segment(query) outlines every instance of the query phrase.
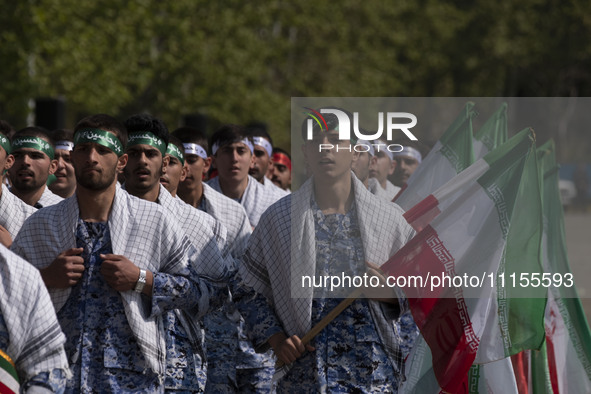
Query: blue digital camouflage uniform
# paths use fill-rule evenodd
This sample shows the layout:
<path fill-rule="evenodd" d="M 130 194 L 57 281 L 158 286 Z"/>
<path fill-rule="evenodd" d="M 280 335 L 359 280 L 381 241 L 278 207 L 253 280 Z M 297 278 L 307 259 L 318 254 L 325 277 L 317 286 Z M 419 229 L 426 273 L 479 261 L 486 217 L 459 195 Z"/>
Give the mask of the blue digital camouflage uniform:
<path fill-rule="evenodd" d="M 206 350 L 207 358 L 207 373 L 206 392 L 211 393 L 218 393 L 237 392 L 236 377 L 236 360 L 237 322 L 228 319 L 226 305 L 224 308 L 212 311 L 204 316 Z"/>
<path fill-rule="evenodd" d="M 208 363 L 206 393 L 225 393 L 230 392 L 249 393 L 253 392 L 260 393 L 271 392 L 274 361 L 271 350 L 265 353 L 256 353 L 251 343 L 244 332 L 244 322 L 236 308 L 229 297 L 221 309 L 215 310 L 208 314 L 204 318 Z M 232 250 L 234 257 L 238 257 L 243 253 L 246 242 L 241 238 L 245 237 L 244 230 L 241 226 L 240 215 L 229 198 L 213 190 L 206 190 L 210 187 L 205 184 L 203 197 L 199 205 L 198 209 L 211 215 L 222 222 L 228 229 L 228 247 Z M 233 220 L 228 220 L 227 213 L 234 213 Z M 231 236 L 230 229 L 234 229 Z M 250 235 L 250 224 L 248 230 Z"/>
<path fill-rule="evenodd" d="M 227 311 L 232 308 L 228 298 L 224 303 L 223 307 L 210 311 L 204 318 L 205 336 L 207 363 L 206 392 L 211 393 L 224 393 L 237 391 L 236 377 L 236 350 L 235 346 L 237 339 L 237 318 Z M 197 209 L 203 212 L 206 212 L 205 196 L 203 196 Z"/>
<path fill-rule="evenodd" d="M 62 388 L 66 386 L 66 373 L 61 369 L 55 369 L 50 372 L 42 372 L 29 379 L 25 385 L 21 385 L 21 389 L 25 392 L 33 386 L 41 386 L 51 390 L 53 392 L 60 392 Z M 4 351 L 8 348 L 10 339 L 8 329 L 4 320 L 2 313 L 0 313 L 0 349 Z"/>
<path fill-rule="evenodd" d="M 193 315 L 179 310 L 170 310 L 163 315 L 164 328 L 167 347 L 167 353 L 165 387 L 166 392 L 205 392 L 208 371 L 204 345 L 205 345 L 203 319 L 196 320 Z M 225 242 L 225 236 L 223 227 L 209 215 L 199 212 L 179 199 L 172 197 L 164 187 L 160 186 L 158 202 L 171 213 L 179 216 L 177 222 L 194 246 L 199 249 L 210 242 L 219 242 L 218 248 L 222 249 Z M 212 297 L 211 308 L 215 304 L 221 304 L 221 301 L 214 301 L 228 296 L 227 286 L 221 286 Z M 205 255 L 195 261 L 203 268 L 208 265 Z M 215 261 L 208 264 L 221 264 L 221 262 Z"/>
<path fill-rule="evenodd" d="M 278 392 L 396 392 L 398 385 L 392 366 L 382 345 L 366 299 L 358 299 L 347 308 L 310 342 L 317 349 L 303 356 L 295 362 L 285 377 L 278 382 Z M 343 271 L 348 275 L 362 275 L 366 272 L 362 241 L 354 207 L 344 215 L 340 214 L 324 215 L 314 202 L 313 208 L 316 238 L 316 273 L 318 277 L 326 275 L 341 275 Z M 340 303 L 341 299 L 323 297 L 328 290 L 324 288 L 317 288 L 312 303 L 312 325 L 316 324 L 329 312 Z"/>
<path fill-rule="evenodd" d="M 99 272 L 102 260 L 98 255 L 111 253 L 110 233 L 107 223 L 89 223 L 79 219 L 76 235 L 76 246 L 84 248 L 82 255 L 85 261 L 85 268 L 82 279 L 72 288 L 72 292 L 65 305 L 57 314 L 61 326 L 66 329 L 67 338 L 65 350 L 74 376 L 68 382 L 66 392 L 120 392 L 131 391 L 140 387 L 149 392 L 160 392 L 158 376 L 149 370 L 145 371 L 145 360 L 128 323 L 119 293 L 110 287 L 104 280 Z"/>
<path fill-rule="evenodd" d="M 109 226 L 105 223 L 88 223 L 79 219 L 76 232 L 76 246 L 84 248 L 82 256 L 85 261 L 85 270 L 80 281 L 74 286 L 66 304 L 58 313 L 58 319 L 62 327 L 66 329 L 68 339 L 65 348 L 74 377 L 68 381 L 67 391 L 82 392 L 121 392 L 141 390 L 143 392 L 162 392 L 163 388 L 158 376 L 152 370 L 147 368 L 144 356 L 128 323 L 120 293 L 111 288 L 104 280 L 99 271 L 102 260 L 98 255 L 112 253 Z M 186 290 L 173 276 L 155 272 L 153 284 L 153 303 L 168 305 L 181 295 L 189 297 L 199 297 L 199 293 L 186 295 Z"/>
<path fill-rule="evenodd" d="M 400 316 L 400 318 L 395 322 L 395 326 L 399 335 L 401 339 L 400 348 L 404 358 L 408 356 L 414 345 L 419 334 L 419 330 L 415 323 L 410 310 L 408 310 Z"/>
<path fill-rule="evenodd" d="M 238 346 L 236 370 L 238 388 L 240 393 L 268 393 L 273 391 L 273 375 L 275 371 L 275 358 L 272 350 L 270 349 L 266 352 L 262 353 L 258 353 L 254 350 L 252 342 L 248 338 L 246 332 L 247 328 L 243 319 L 241 318 L 238 333 Z"/>
<path fill-rule="evenodd" d="M 205 388 L 207 371 L 206 362 L 204 355 L 204 349 L 196 353 L 193 349 L 199 349 L 203 341 L 198 338 L 191 339 L 187 334 L 182 323 L 179 320 L 179 316 L 177 311 L 170 311 L 163 315 L 163 324 L 165 333 L 167 348 L 167 355 L 165 384 L 166 392 L 204 392 Z M 194 371 L 196 374 L 186 374 L 187 370 Z"/>
<path fill-rule="evenodd" d="M 208 363 L 206 393 L 225 393 L 229 392 L 248 393 L 267 393 L 272 391 L 272 380 L 274 369 L 274 359 L 270 350 L 262 354 L 256 353 L 251 343 L 246 336 L 243 322 L 233 303 L 229 302 L 224 305 L 223 309 L 214 311 L 205 316 L 207 356 Z"/>

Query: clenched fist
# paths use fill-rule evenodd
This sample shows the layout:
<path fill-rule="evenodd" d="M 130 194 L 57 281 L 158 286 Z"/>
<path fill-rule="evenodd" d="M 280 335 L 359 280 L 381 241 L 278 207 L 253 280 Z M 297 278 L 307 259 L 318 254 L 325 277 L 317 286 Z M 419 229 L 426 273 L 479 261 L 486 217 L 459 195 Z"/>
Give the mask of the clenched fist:
<path fill-rule="evenodd" d="M 47 267 L 40 270 L 41 275 L 44 282 L 48 288 L 66 288 L 76 285 L 81 278 L 84 271 L 84 259 L 79 255 L 83 252 L 83 248 L 72 248 L 60 253 L 56 259 Z"/>

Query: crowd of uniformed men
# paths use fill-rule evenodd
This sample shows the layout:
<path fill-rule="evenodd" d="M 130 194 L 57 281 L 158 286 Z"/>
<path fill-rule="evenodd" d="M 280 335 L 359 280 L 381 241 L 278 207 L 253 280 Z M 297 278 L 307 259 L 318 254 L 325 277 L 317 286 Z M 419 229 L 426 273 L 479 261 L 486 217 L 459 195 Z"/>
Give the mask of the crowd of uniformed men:
<path fill-rule="evenodd" d="M 337 119 L 326 116 L 329 131 L 315 130 L 314 139 L 301 143 L 309 178 L 295 193 L 290 192 L 292 162 L 288 152 L 273 146 L 272 138 L 263 128 L 223 125 L 209 138 L 200 130 L 184 126 L 170 133 L 162 121 L 146 114 L 135 115 L 122 122 L 101 113 L 81 119 L 72 131 L 29 127 L 16 131 L 0 120 L 0 166 L 5 174 L 0 194 L 0 292 L 0 355 L 15 365 L 22 391 L 47 390 L 55 392 L 318 392 L 395 392 L 404 377 L 404 360 L 418 332 L 403 294 L 395 289 L 356 300 L 310 341 L 303 340 L 305 334 L 341 301 L 320 288 L 299 290 L 304 296 L 292 297 L 293 275 L 381 274 L 376 264 L 382 263 L 415 234 L 392 201 L 422 159 L 422 147 L 405 143 L 401 152 L 340 150 L 318 151 L 318 145 L 335 133 Z M 287 365 L 277 372 L 276 362 Z M 338 141 L 342 146 L 356 142 Z"/>

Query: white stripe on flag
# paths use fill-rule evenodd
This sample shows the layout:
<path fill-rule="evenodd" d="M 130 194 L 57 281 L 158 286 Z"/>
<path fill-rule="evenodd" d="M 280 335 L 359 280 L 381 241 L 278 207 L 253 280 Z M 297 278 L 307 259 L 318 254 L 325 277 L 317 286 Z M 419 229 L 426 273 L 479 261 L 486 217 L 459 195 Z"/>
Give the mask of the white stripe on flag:
<path fill-rule="evenodd" d="M 19 392 L 20 385 L 19 384 L 10 373 L 5 370 L 1 368 L 0 369 L 0 382 L 15 393 Z"/>

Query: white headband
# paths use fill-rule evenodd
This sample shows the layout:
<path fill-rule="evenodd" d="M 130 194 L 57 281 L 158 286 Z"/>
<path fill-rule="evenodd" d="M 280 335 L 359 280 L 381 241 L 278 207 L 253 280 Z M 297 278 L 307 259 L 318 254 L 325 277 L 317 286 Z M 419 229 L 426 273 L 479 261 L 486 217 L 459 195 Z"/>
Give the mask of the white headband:
<path fill-rule="evenodd" d="M 266 139 L 262 137 L 257 136 L 253 137 L 254 143 L 254 144 L 263 147 L 266 151 L 270 158 L 272 155 L 273 149 L 271 143 Z"/>
<path fill-rule="evenodd" d="M 55 145 L 55 149 L 58 150 L 73 151 L 74 145 L 74 143 L 70 141 L 64 140 L 60 141 L 58 141 Z"/>
<path fill-rule="evenodd" d="M 251 154 L 255 153 L 254 152 L 254 149 L 253 145 L 249 139 L 247 138 L 245 138 L 237 142 L 239 142 L 245 144 L 250 150 Z M 219 147 L 218 143 L 216 142 L 212 147 L 212 155 L 215 155 Z"/>
<path fill-rule="evenodd" d="M 422 156 L 420 152 L 416 149 L 412 147 L 408 146 L 403 146 L 403 149 L 399 152 L 394 153 L 394 157 L 398 157 L 405 156 L 411 157 L 415 159 L 419 162 L 420 164 L 422 160 Z"/>
<path fill-rule="evenodd" d="M 191 154 L 196 155 L 204 159 L 207 159 L 207 154 L 204 148 L 201 146 L 197 144 L 191 143 L 183 143 L 183 146 L 185 150 L 185 155 Z"/>
<path fill-rule="evenodd" d="M 391 152 L 388 148 L 388 144 L 387 144 L 380 140 L 376 140 L 375 139 L 374 144 L 377 148 L 376 147 L 376 152 L 383 152 L 387 155 L 391 162 L 394 158 L 394 152 Z"/>
<path fill-rule="evenodd" d="M 370 154 L 371 156 L 375 156 L 375 152 L 374 147 L 369 141 L 365 140 L 358 140 L 356 144 L 354 145 L 361 145 L 369 147 L 369 150 L 365 151 L 357 150 L 359 152 L 366 152 Z"/>

